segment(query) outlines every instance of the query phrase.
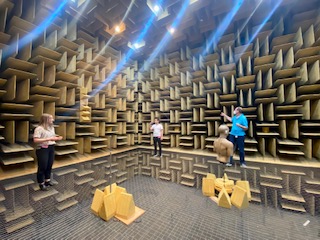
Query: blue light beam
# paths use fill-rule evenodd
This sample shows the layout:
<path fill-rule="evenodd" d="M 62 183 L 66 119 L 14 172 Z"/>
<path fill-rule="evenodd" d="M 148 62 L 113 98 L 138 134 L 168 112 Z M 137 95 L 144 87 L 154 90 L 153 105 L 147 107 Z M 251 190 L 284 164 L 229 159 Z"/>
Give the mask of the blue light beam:
<path fill-rule="evenodd" d="M 119 63 L 118 63 L 116 67 L 105 80 L 101 83 L 99 87 L 94 90 L 90 95 L 90 98 L 94 96 L 102 89 L 111 81 L 117 76 L 123 67 L 130 58 L 133 55 L 134 51 L 133 49 L 130 49 L 127 53 L 124 58 L 123 57 Z M 142 32 L 140 33 L 135 42 L 140 42 L 146 35 L 152 24 L 152 23 L 156 17 L 156 15 L 152 14 L 145 26 Z M 161 0 L 159 4 L 163 2 Z"/>
<path fill-rule="evenodd" d="M 213 44 L 213 49 L 215 49 L 217 44 L 232 21 L 234 17 L 242 5 L 244 0 L 237 0 L 237 2 L 233 7 L 229 13 L 225 16 L 223 20 L 219 25 L 216 31 L 213 32 L 209 38 L 209 41 L 206 47 L 202 53 L 202 55 L 205 55 L 205 52 L 208 52 L 208 48 Z"/>
<path fill-rule="evenodd" d="M 146 61 L 146 65 L 148 69 L 149 66 L 152 62 L 158 55 L 166 45 L 169 40 L 170 40 L 172 36 L 170 32 L 167 31 L 164 36 L 161 40 L 157 46 L 153 51 L 149 58 Z M 184 15 L 190 3 L 190 0 L 186 0 L 188 1 L 185 1 L 177 16 L 171 26 L 171 28 L 176 29 L 178 29 L 178 25 L 179 26 Z M 139 72 L 141 70 L 140 68 Z"/>

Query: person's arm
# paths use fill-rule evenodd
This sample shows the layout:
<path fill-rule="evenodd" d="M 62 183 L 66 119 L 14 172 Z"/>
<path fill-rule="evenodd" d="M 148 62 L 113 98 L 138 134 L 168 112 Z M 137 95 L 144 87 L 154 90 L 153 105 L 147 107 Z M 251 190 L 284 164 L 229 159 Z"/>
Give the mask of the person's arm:
<path fill-rule="evenodd" d="M 150 123 L 150 131 L 153 131 L 154 127 L 154 124 L 152 123 Z"/>
<path fill-rule="evenodd" d="M 38 138 L 34 137 L 33 139 L 34 143 L 41 143 L 51 141 L 53 141 L 52 138 Z"/>
<path fill-rule="evenodd" d="M 248 123 L 246 117 L 244 117 L 244 121 L 243 119 L 242 124 L 237 123 L 236 125 L 241 128 L 245 131 L 248 130 Z"/>
<path fill-rule="evenodd" d="M 53 127 L 53 130 L 55 135 L 56 136 L 52 138 L 55 139 L 52 141 L 59 141 L 63 139 L 63 137 L 59 135 L 55 134 L 55 130 Z"/>
<path fill-rule="evenodd" d="M 226 114 L 222 112 L 220 115 L 223 117 L 226 117 L 228 121 L 232 122 L 232 118 L 227 115 Z"/>
<path fill-rule="evenodd" d="M 34 132 L 34 134 L 33 139 L 34 143 L 41 143 L 49 141 L 55 141 L 62 140 L 62 136 L 57 136 L 46 138 L 41 138 L 41 130 L 42 129 L 36 128 Z"/>
<path fill-rule="evenodd" d="M 54 137 L 46 138 L 42 138 L 34 137 L 33 139 L 35 143 L 41 143 L 49 141 L 57 141 L 62 140 L 62 136 L 56 136 Z"/>
<path fill-rule="evenodd" d="M 55 140 L 53 141 L 58 141 L 63 139 L 63 137 L 58 135 L 55 137 L 54 136 Z"/>
<path fill-rule="evenodd" d="M 163 126 L 161 125 L 160 135 L 160 139 L 163 140 Z"/>
<path fill-rule="evenodd" d="M 37 127 L 34 132 L 33 139 L 34 142 L 37 143 L 42 143 L 44 142 L 51 141 L 52 138 L 41 138 L 41 128 Z"/>

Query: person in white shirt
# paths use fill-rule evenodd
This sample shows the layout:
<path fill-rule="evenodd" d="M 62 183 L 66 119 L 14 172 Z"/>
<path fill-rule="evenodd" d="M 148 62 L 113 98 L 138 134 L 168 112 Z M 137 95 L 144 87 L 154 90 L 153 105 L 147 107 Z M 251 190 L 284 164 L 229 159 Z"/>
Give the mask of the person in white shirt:
<path fill-rule="evenodd" d="M 161 139 L 162 141 L 163 139 L 163 128 L 162 124 L 160 124 L 159 118 L 156 117 L 153 124 L 152 122 L 150 125 L 151 125 L 150 130 L 153 131 L 154 149 L 154 156 L 157 157 L 161 157 L 162 155 Z M 157 144 L 159 147 L 159 155 L 157 155 Z"/>
<path fill-rule="evenodd" d="M 48 114 L 42 114 L 39 125 L 34 132 L 33 139 L 37 146 L 36 149 L 36 153 L 38 164 L 37 179 L 39 186 L 42 191 L 48 191 L 47 187 L 53 185 L 50 180 L 51 178 L 51 172 L 54 159 L 54 146 L 56 143 L 56 141 L 62 140 L 62 137 L 55 134 L 53 123 L 54 120 L 52 115 Z"/>

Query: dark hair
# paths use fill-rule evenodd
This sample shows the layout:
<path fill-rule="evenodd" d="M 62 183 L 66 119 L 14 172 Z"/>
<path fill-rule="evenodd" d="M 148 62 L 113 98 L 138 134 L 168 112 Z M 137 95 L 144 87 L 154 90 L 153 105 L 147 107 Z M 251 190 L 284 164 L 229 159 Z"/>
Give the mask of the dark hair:
<path fill-rule="evenodd" d="M 159 117 L 155 117 L 155 121 L 156 120 L 160 121 Z"/>

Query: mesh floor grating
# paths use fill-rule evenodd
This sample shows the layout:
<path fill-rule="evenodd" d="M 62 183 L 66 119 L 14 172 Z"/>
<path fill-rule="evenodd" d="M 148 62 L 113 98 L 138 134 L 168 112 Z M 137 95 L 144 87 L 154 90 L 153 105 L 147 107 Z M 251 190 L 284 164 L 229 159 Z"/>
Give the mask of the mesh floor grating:
<path fill-rule="evenodd" d="M 250 204 L 250 208 L 240 211 L 234 207 L 230 210 L 220 208 L 213 202 L 207 198 L 202 196 L 201 190 L 187 187 L 142 176 L 136 176 L 121 185 L 133 194 L 136 205 L 146 210 L 145 214 L 133 224 L 129 226 L 113 220 L 105 222 L 94 216 L 90 211 L 91 199 L 87 199 L 76 205 L 60 213 L 46 211 L 46 205 L 38 206 L 43 209 L 34 215 L 36 222 L 11 234 L 0 233 L 0 239 L 315 239 L 319 238 L 320 224 L 319 218 L 313 217 L 308 214 L 299 214 L 254 204 Z M 302 226 L 307 220 L 311 222 L 306 226 Z"/>

